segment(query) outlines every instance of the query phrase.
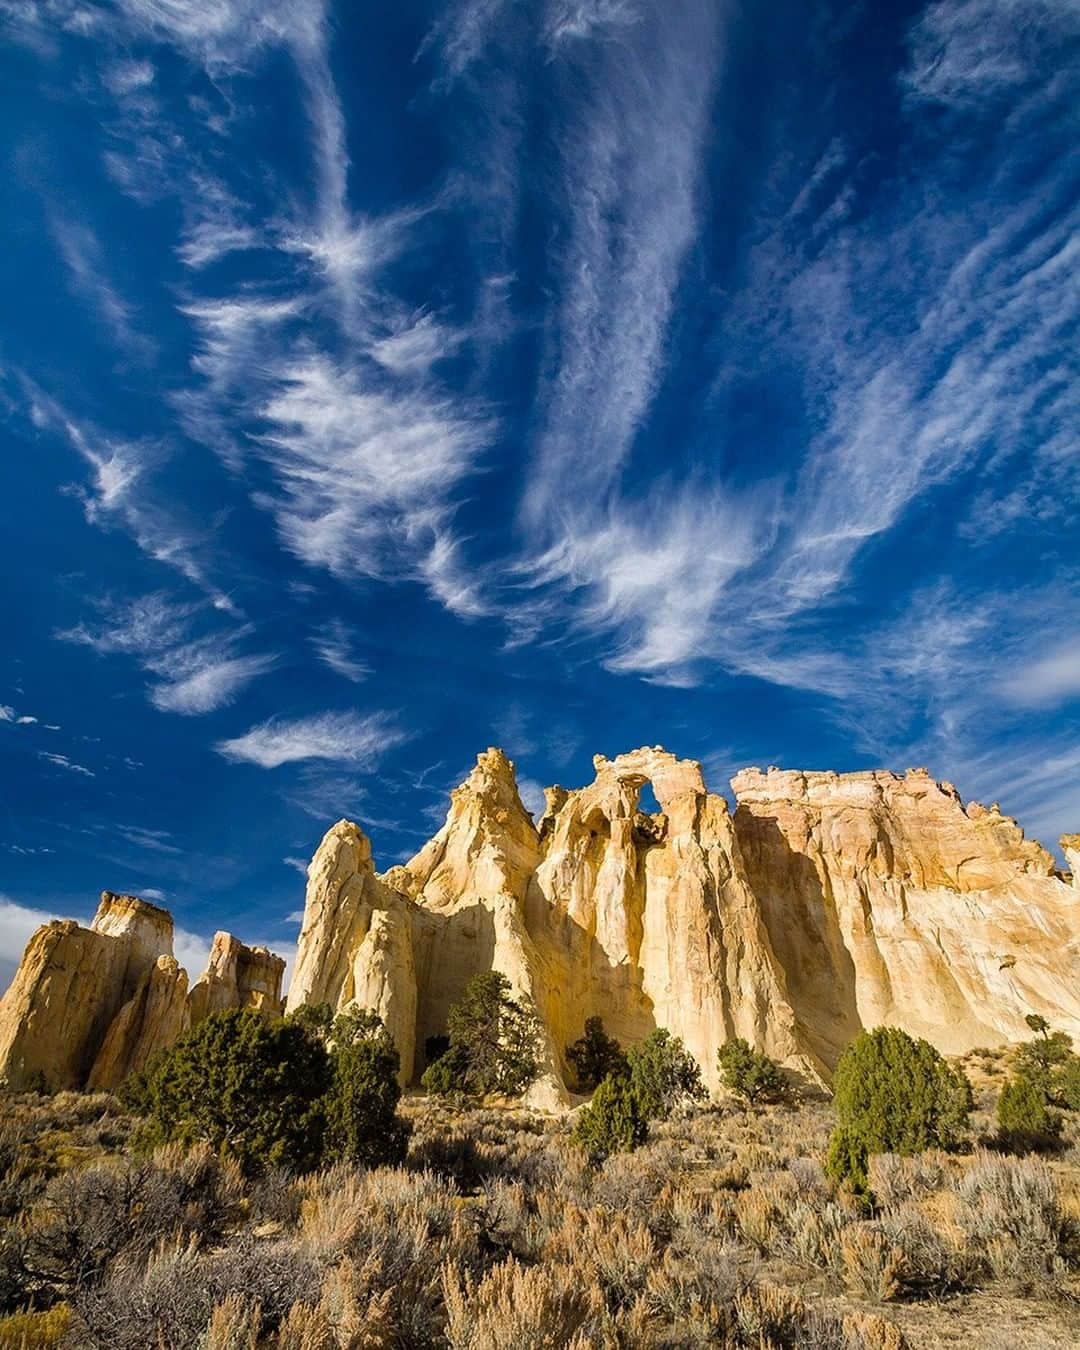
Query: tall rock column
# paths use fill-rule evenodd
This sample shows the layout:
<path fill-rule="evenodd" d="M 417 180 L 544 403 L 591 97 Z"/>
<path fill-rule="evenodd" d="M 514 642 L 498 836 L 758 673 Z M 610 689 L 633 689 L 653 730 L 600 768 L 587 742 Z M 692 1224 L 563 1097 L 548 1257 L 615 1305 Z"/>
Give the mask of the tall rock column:
<path fill-rule="evenodd" d="M 536 1106 L 558 1107 L 568 1100 L 559 1070 L 557 1045 L 545 1015 L 545 969 L 526 924 L 525 894 L 540 856 L 538 832 L 517 791 L 513 764 L 500 749 L 490 748 L 480 754 L 468 778 L 452 792 L 450 808 L 441 831 L 408 862 L 387 872 L 383 879 L 413 897 L 413 948 L 419 994 L 417 1017 L 417 1044 L 446 1031 L 448 1011 L 473 975 L 495 969 L 507 978 L 515 996 L 536 1008 L 541 1018 L 540 1073 L 527 1098 Z"/>
<path fill-rule="evenodd" d="M 400 1078 L 407 1083 L 413 1075 L 416 1027 L 417 989 L 413 963 L 411 902 L 375 876 L 369 841 L 357 825 L 342 819 L 325 834 L 309 866 L 306 900 L 295 969 L 287 1001 L 288 1011 L 309 1003 L 328 1003 L 334 1012 L 352 1003 L 378 1012 L 395 1042 L 401 1059 Z"/>

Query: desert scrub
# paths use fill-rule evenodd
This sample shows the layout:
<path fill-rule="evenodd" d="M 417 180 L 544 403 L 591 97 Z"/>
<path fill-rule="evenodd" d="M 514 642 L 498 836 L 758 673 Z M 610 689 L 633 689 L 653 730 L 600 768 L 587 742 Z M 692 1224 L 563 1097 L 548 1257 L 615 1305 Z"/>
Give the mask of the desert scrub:
<path fill-rule="evenodd" d="M 834 1081 L 834 1106 L 838 1120 L 830 1141 L 827 1167 L 831 1175 L 861 1190 L 866 1188 L 868 1160 L 872 1154 L 888 1152 L 909 1155 L 931 1148 L 954 1149 L 962 1142 L 973 1103 L 970 1083 L 961 1071 L 950 1066 L 933 1046 L 923 1040 L 916 1040 L 897 1028 L 883 1028 L 860 1033 L 839 1058 Z"/>

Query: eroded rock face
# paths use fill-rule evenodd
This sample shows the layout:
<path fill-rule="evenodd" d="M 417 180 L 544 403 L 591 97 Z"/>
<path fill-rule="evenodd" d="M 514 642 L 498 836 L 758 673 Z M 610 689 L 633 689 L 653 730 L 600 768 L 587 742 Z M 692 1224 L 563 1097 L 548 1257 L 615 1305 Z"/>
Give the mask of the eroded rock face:
<path fill-rule="evenodd" d="M 40 927 L 30 940 L 12 984 L 0 1002 L 0 1077 L 14 1087 L 42 1084 L 54 1089 L 83 1087 L 114 1020 L 134 997 L 159 956 L 172 956 L 172 920 L 168 912 L 135 897 L 103 892 L 97 912 L 89 930 L 71 921 L 55 921 Z"/>
<path fill-rule="evenodd" d="M 488 749 L 452 796 L 444 827 L 408 862 L 377 874 L 368 839 L 356 824 L 341 820 L 326 833 L 309 867 L 305 912 L 288 1008 L 324 1001 L 336 1011 L 353 1003 L 379 1012 L 400 1050 L 402 1081 L 416 1081 L 425 1066 L 425 1041 L 445 1032 L 449 1009 L 475 974 L 497 969 L 539 1014 L 543 1030 L 534 1103 L 553 1108 L 570 1101 L 565 1049 L 594 1014 L 626 1045 L 662 1026 L 681 1036 L 715 1086 L 717 1047 L 740 1034 L 807 1081 L 827 1081 L 842 1049 L 863 1026 L 896 1025 L 952 1053 L 1027 1037 L 1026 1014 L 1036 1012 L 1080 1042 L 1080 835 L 1062 839 L 1072 875 L 998 809 L 963 803 L 955 789 L 922 771 L 843 774 L 747 769 L 733 778 L 738 810 L 705 788 L 700 766 L 655 747 L 595 760 L 595 781 L 580 789 L 548 788 L 538 826 L 520 801 L 512 763 L 497 749 Z M 0 1011 L 0 1074 L 17 1087 L 43 1076 L 51 1086 L 113 1087 L 189 1025 L 223 1007 L 281 1012 L 282 959 L 217 933 L 207 969 L 191 989 L 173 957 L 169 914 L 138 899 L 106 893 L 90 930 L 69 922 L 48 923 L 34 935 Z M 641 792 L 651 783 L 659 810 L 642 811 Z"/>
<path fill-rule="evenodd" d="M 291 1007 L 320 998 L 339 1008 L 352 1000 L 392 1011 L 395 1038 L 419 1074 L 424 1040 L 445 1031 L 447 1011 L 473 974 L 496 968 L 536 1007 L 544 1026 L 543 1070 L 535 1098 L 550 1106 L 567 1100 L 565 1049 L 594 1014 L 624 1043 L 634 1043 L 660 1025 L 681 1036 L 715 1085 L 717 1047 L 739 1034 L 808 1080 L 827 1080 L 841 1050 L 863 1025 L 897 1024 L 951 1052 L 1027 1036 L 1023 1014 L 1036 1010 L 1080 1040 L 1076 977 L 1080 931 L 1080 893 L 1054 869 L 1053 859 L 998 810 L 963 804 L 955 790 L 921 772 L 836 775 L 746 771 L 734 779 L 739 806 L 733 819 L 723 798 L 706 790 L 699 766 L 654 747 L 595 762 L 595 780 L 582 789 L 548 788 L 538 829 L 520 802 L 510 761 L 492 748 L 453 794 L 445 825 L 410 862 L 376 875 L 368 842 L 357 826 L 341 821 L 328 833 L 313 861 Z M 640 811 L 644 784 L 651 783 L 660 811 Z"/>
<path fill-rule="evenodd" d="M 220 931 L 214 935 L 207 966 L 187 996 L 187 1017 L 190 1025 L 196 1025 L 211 1013 L 231 1009 L 248 1009 L 262 1012 L 270 1018 L 283 1012 L 282 984 L 286 961 L 264 947 L 249 947 L 228 932 Z"/>
<path fill-rule="evenodd" d="M 94 1062 L 86 1086 L 91 1091 L 114 1091 L 130 1073 L 144 1069 L 155 1054 L 173 1043 L 187 1027 L 187 975 L 172 956 L 161 955 L 143 975 L 133 997 L 120 1010 L 112 1022 Z"/>
<path fill-rule="evenodd" d="M 308 1003 L 327 1003 L 336 1011 L 354 1003 L 378 1012 L 394 1039 L 401 1058 L 401 1079 L 407 1083 L 413 1075 L 416 1026 L 416 981 L 413 965 L 411 905 L 406 898 L 375 876 L 369 840 L 355 824 L 341 820 L 329 830 L 318 847 L 308 871 L 307 894 L 297 956 L 287 1004 L 289 1011 Z"/>
<path fill-rule="evenodd" d="M 963 803 L 951 784 L 935 782 L 924 770 L 839 774 L 747 769 L 731 780 L 738 802 L 734 824 L 750 882 L 781 965 L 802 1036 L 823 1060 L 830 1064 L 861 1026 L 894 1025 L 927 1039 L 949 1054 L 1027 1037 L 1025 1015 L 1036 1011 L 1080 1042 L 1080 893 L 1061 878 L 1050 855 L 998 809 Z"/>
<path fill-rule="evenodd" d="M 115 1089 L 129 1073 L 142 1069 L 156 1052 L 171 1045 L 187 1028 L 211 1011 L 228 1008 L 254 1008 L 272 1016 L 282 1012 L 281 985 L 285 962 L 265 948 L 249 948 L 227 933 L 216 934 L 208 967 L 189 994 L 187 974 L 172 957 L 173 925 L 169 912 L 139 898 L 105 892 L 89 929 L 68 920 L 46 923 L 31 938 L 13 982 L 0 1004 L 0 1080 L 17 1089 L 29 1087 Z"/>

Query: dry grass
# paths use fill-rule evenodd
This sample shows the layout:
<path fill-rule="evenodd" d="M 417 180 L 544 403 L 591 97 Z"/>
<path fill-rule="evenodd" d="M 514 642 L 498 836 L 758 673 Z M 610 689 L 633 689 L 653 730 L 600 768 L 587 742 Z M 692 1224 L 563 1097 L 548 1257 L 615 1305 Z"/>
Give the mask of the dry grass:
<path fill-rule="evenodd" d="M 414 1127 L 407 1166 L 369 1171 L 339 1167 L 301 1179 L 275 1172 L 251 1183 L 206 1154 L 170 1148 L 145 1159 L 124 1148 L 130 1126 L 109 1098 L 65 1096 L 16 1102 L 0 1138 L 0 1218 L 0 1344 L 117 1350 L 370 1350 L 425 1346 L 467 1350 L 560 1350 L 564 1347 L 812 1347 L 816 1350 L 877 1350 L 976 1344 L 997 1349 L 1067 1345 L 1080 1308 L 1080 1156 L 1073 1140 L 1054 1158 L 1011 1158 L 977 1148 L 968 1156 L 875 1157 L 869 1170 L 873 1200 L 861 1199 L 827 1182 L 821 1164 L 831 1124 L 829 1105 L 705 1110 L 658 1126 L 646 1146 L 592 1169 L 569 1143 L 567 1122 L 512 1109 L 459 1111 L 415 1097 L 404 1104 Z"/>

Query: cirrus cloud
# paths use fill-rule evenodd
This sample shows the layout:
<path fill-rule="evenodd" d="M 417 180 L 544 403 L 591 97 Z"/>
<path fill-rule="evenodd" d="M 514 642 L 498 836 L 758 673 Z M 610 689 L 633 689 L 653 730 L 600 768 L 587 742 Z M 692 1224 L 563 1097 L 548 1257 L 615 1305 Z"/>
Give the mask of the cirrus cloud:
<path fill-rule="evenodd" d="M 295 762 L 318 760 L 374 766 L 384 753 L 407 740 L 407 735 L 389 713 L 379 712 L 364 716 L 351 712 L 326 712 L 295 720 L 272 719 L 253 727 L 243 735 L 218 742 L 215 748 L 225 758 L 235 762 L 246 762 L 268 769 Z"/>

